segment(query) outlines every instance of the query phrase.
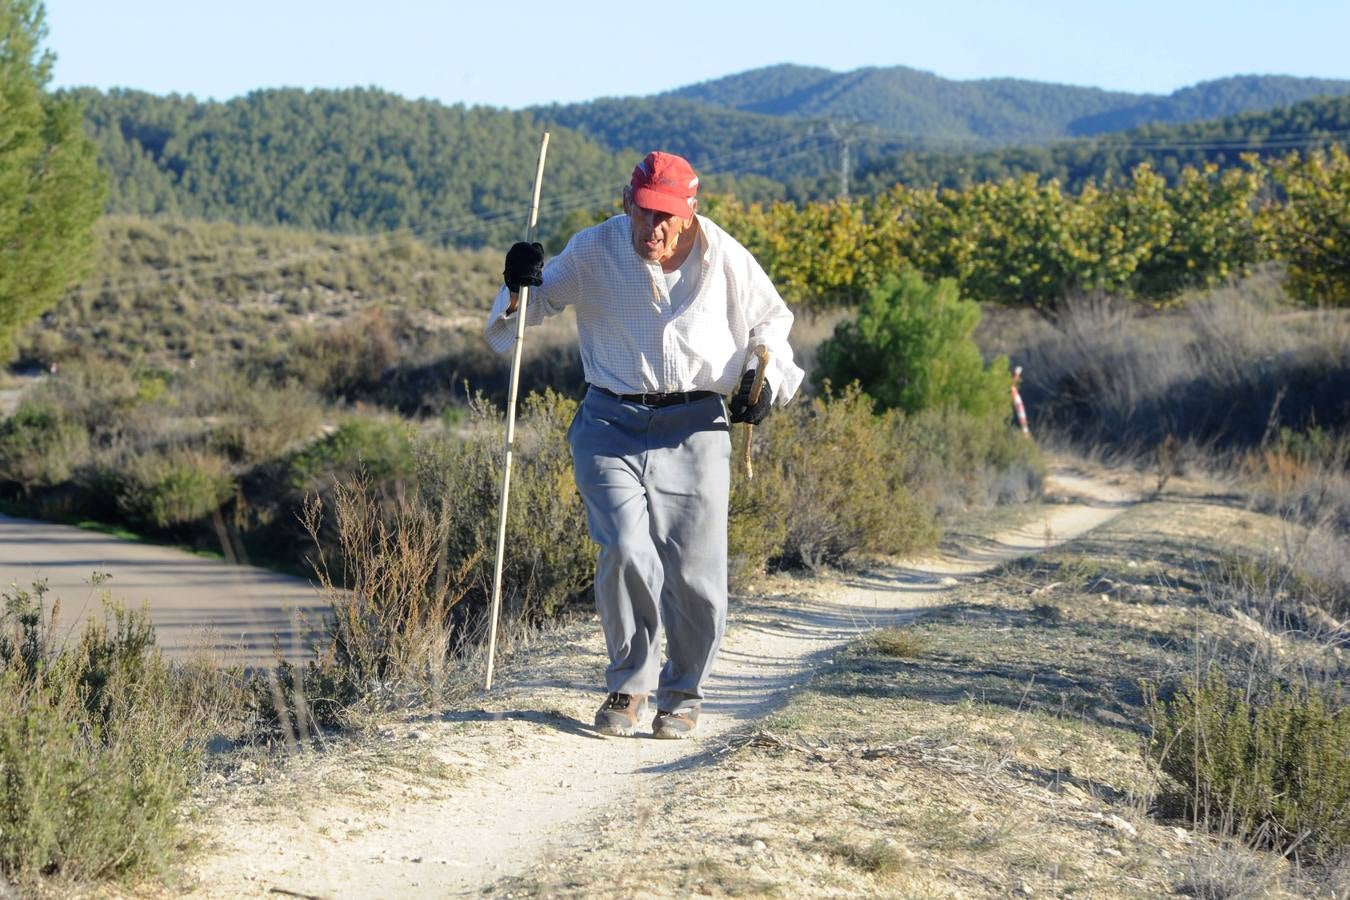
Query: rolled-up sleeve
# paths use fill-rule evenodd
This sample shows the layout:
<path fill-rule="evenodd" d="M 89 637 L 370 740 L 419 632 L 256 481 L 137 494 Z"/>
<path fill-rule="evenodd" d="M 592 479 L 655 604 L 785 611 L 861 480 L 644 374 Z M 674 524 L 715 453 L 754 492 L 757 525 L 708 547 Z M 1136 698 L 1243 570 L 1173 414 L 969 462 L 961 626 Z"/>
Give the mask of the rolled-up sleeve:
<path fill-rule="evenodd" d="M 529 289 L 526 302 L 526 326 L 533 326 L 558 313 L 574 302 L 580 289 L 580 283 L 572 256 L 567 252 L 570 247 L 547 262 L 543 270 L 543 284 Z M 515 337 L 518 312 L 508 314 L 506 311 L 510 303 L 510 292 L 504 285 L 499 291 L 489 312 L 485 329 L 485 337 L 490 347 L 497 353 L 504 353 L 512 348 Z"/>

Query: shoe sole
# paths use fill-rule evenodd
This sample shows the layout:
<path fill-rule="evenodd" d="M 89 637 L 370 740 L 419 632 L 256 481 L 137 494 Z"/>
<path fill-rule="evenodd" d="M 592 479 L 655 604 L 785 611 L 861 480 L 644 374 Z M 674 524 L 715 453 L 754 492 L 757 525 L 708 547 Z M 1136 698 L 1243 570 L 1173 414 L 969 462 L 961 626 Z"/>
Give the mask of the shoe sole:
<path fill-rule="evenodd" d="M 685 740 L 693 737 L 693 732 L 682 732 L 671 729 L 662 729 L 651 734 L 655 739 L 670 740 Z"/>
<path fill-rule="evenodd" d="M 636 735 L 639 727 L 636 723 L 632 726 L 610 725 L 602 725 L 596 722 L 593 727 L 600 734 L 604 736 L 629 737 Z M 647 710 L 647 704 L 643 703 L 637 711 L 635 719 L 640 719 L 644 717 Z"/>
<path fill-rule="evenodd" d="M 682 730 L 672 726 L 662 725 L 661 727 L 652 729 L 652 737 L 665 740 L 683 740 L 691 738 L 695 734 L 695 729 Z"/>

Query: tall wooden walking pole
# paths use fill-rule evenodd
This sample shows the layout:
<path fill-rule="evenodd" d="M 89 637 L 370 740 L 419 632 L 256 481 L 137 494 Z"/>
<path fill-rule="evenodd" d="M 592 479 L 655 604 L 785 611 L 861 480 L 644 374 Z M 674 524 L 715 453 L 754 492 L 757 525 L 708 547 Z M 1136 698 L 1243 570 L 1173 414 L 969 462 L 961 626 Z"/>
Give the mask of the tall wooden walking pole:
<path fill-rule="evenodd" d="M 493 678 L 496 637 L 501 605 L 503 564 L 505 549 L 510 479 L 512 467 L 518 385 L 524 339 L 529 287 L 523 286 L 519 289 L 516 316 L 516 332 L 509 388 L 502 482 L 499 509 L 499 520 L 492 597 L 489 642 L 486 670 L 485 689 L 491 690 Z M 541 140 L 525 240 L 529 242 L 534 240 L 539 204 L 542 178 L 550 133 L 544 132 Z"/>

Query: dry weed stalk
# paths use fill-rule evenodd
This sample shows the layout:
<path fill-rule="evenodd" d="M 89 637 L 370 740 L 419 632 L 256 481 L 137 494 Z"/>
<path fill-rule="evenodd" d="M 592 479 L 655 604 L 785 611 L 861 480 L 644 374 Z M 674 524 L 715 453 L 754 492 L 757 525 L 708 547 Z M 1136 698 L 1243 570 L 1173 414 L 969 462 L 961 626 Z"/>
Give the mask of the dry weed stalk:
<path fill-rule="evenodd" d="M 451 516 L 447 503 L 436 511 L 407 496 L 381 500 L 372 490 L 368 477 L 360 475 L 335 485 L 333 502 L 342 571 L 335 577 L 320 537 L 323 514 L 323 501 L 315 495 L 306 499 L 302 521 L 317 549 L 311 563 L 333 615 L 331 642 L 319 665 L 323 671 L 342 670 L 350 681 L 372 695 L 435 690 L 445 682 L 452 645 L 452 609 L 469 592 L 469 574 L 483 556 L 481 548 L 452 568 L 445 551 Z"/>

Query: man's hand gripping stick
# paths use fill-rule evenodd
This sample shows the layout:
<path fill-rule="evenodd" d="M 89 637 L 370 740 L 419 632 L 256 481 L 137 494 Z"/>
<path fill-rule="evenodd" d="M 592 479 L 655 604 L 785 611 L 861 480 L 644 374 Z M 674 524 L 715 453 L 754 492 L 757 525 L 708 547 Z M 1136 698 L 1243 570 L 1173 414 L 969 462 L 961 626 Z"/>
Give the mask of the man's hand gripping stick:
<path fill-rule="evenodd" d="M 752 349 L 751 354 L 758 362 L 748 402 L 751 407 L 758 403 L 763 388 L 770 357 L 770 351 L 764 345 L 758 345 Z M 746 440 L 743 459 L 747 478 L 753 479 L 752 447 L 754 424 L 746 422 Z"/>

